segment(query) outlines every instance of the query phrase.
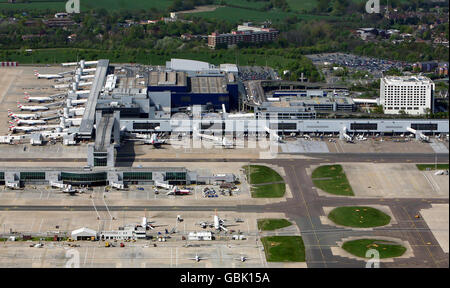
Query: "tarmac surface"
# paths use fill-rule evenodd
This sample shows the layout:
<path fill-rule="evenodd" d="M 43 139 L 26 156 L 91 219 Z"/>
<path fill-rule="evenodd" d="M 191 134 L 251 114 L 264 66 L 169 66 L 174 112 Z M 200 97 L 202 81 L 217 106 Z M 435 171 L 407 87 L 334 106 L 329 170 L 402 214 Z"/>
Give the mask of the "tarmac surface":
<path fill-rule="evenodd" d="M 414 217 L 423 210 L 428 209 L 437 204 L 448 205 L 448 195 L 443 197 L 431 198 L 426 195 L 418 195 L 414 198 L 404 195 L 400 197 L 381 195 L 373 198 L 349 197 L 321 196 L 316 190 L 308 173 L 312 166 L 334 163 L 347 163 L 352 162 L 369 163 L 399 163 L 403 165 L 409 163 L 432 163 L 436 160 L 441 163 L 448 163 L 448 154 L 382 153 L 368 153 L 364 154 L 348 153 L 336 153 L 334 154 L 302 154 L 303 159 L 271 159 L 267 160 L 255 159 L 222 159 L 223 162 L 242 162 L 275 165 L 285 170 L 285 180 L 291 192 L 291 196 L 284 201 L 273 203 L 255 205 L 250 202 L 238 205 L 224 205 L 180 206 L 176 205 L 109 206 L 109 211 L 187 211 L 207 211 L 211 212 L 217 209 L 224 212 L 249 213 L 285 213 L 287 218 L 295 222 L 299 229 L 305 244 L 306 250 L 307 267 L 365 267 L 366 263 L 364 259 L 349 258 L 335 253 L 338 242 L 351 237 L 392 237 L 406 242 L 411 248 L 413 257 L 403 258 L 396 258 L 389 262 L 382 262 L 380 267 L 449 267 L 448 252 L 446 254 L 426 220 Z M 323 207 L 334 207 L 346 205 L 385 205 L 391 210 L 396 222 L 389 226 L 370 229 L 365 231 L 323 224 L 321 219 L 325 214 Z M 15 211 L 94 211 L 92 205 L 87 206 L 29 205 L 24 206 L 10 205 L 0 206 L 0 210 Z M 141 163 L 160 162 L 218 162 L 217 159 L 184 159 L 139 159 Z M 98 207 L 100 211 L 106 208 Z"/>

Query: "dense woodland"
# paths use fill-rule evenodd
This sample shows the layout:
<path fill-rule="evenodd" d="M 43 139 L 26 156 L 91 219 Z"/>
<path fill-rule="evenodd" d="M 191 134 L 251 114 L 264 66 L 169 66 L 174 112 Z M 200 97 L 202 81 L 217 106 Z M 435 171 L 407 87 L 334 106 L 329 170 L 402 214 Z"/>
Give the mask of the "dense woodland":
<path fill-rule="evenodd" d="M 216 62 L 224 61 L 239 62 L 244 65 L 267 63 L 267 59 L 279 69 L 286 69 L 292 71 L 289 77 L 294 79 L 303 72 L 312 80 L 321 80 L 320 75 L 309 60 L 302 56 L 306 54 L 338 51 L 376 57 L 410 62 L 434 60 L 449 61 L 448 48 L 441 46 L 435 46 L 425 42 L 407 41 L 397 44 L 381 39 L 376 41 L 366 42 L 351 34 L 358 27 L 376 27 L 384 29 L 397 29 L 404 33 L 413 33 L 413 25 L 428 24 L 436 24 L 436 17 L 431 17 L 426 13 L 420 17 L 414 14 L 400 20 L 388 19 L 381 14 L 370 15 L 360 11 L 364 11 L 365 2 L 346 0 L 318 0 L 317 5 L 310 10 L 292 13 L 280 21 L 265 23 L 280 30 L 281 34 L 279 40 L 273 43 L 254 45 L 241 45 L 232 49 L 221 49 L 214 51 L 206 48 L 205 36 L 215 31 L 228 32 L 235 28 L 240 22 L 219 20 L 214 18 L 200 17 L 195 14 L 187 14 L 180 16 L 184 21 L 166 23 L 162 21 L 155 24 L 139 25 L 139 21 L 167 17 L 169 12 L 192 9 L 196 6 L 210 4 L 227 4 L 225 0 L 220 1 L 208 0 L 174 0 L 172 5 L 167 9 L 159 9 L 155 8 L 136 11 L 97 9 L 70 16 L 75 24 L 67 27 L 47 27 L 45 20 L 53 17 L 55 10 L 37 11 L 32 10 L 18 11 L 5 9 L 0 11 L 0 59 L 11 60 L 28 49 L 62 48 L 57 53 L 67 53 L 67 57 L 73 54 L 73 49 L 78 49 L 89 56 L 94 56 L 102 51 L 113 58 L 118 53 L 117 58 L 123 59 L 121 55 L 130 55 L 129 61 L 162 62 L 172 55 L 176 55 Z M 400 12 L 415 9 L 427 12 L 437 8 L 419 0 L 410 1 L 390 0 L 389 4 Z M 286 0 L 253 0 L 263 10 L 293 11 Z M 48 55 L 41 59 L 38 53 L 32 62 L 52 62 L 64 58 L 63 55 Z M 449 27 L 447 22 L 438 24 L 434 31 L 442 32 L 448 40 Z M 179 37 L 184 34 L 203 35 L 190 41 L 184 41 Z M 439 8 L 439 15 L 448 15 L 448 3 Z M 431 38 L 431 33 L 419 35 L 425 40 Z M 307 13 L 312 17 L 304 18 L 302 13 Z M 26 61 L 30 61 L 25 53 L 22 58 Z M 34 35 L 25 39 L 24 35 Z M 150 54 L 145 61 L 145 53 Z"/>

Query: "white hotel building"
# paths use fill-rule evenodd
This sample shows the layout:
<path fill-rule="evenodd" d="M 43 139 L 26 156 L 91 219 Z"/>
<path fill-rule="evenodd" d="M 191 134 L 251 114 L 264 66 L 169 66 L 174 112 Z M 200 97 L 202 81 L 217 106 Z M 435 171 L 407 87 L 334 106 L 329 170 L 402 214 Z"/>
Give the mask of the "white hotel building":
<path fill-rule="evenodd" d="M 385 115 L 386 114 L 398 114 L 402 110 L 408 114 L 416 115 L 425 114 L 429 108 L 432 113 L 433 109 L 433 102 L 434 84 L 432 80 L 427 77 L 421 76 L 388 76 L 381 79 L 380 84 L 380 104 L 383 105 Z"/>

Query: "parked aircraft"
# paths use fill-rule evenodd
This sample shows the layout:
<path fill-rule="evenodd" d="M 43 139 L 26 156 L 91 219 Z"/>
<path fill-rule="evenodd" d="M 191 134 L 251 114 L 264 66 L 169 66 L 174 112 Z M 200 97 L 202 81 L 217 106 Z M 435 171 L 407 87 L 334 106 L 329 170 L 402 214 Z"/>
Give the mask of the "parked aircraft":
<path fill-rule="evenodd" d="M 46 124 L 46 121 L 42 120 L 30 120 L 18 119 L 14 119 L 14 122 L 10 121 L 9 123 L 12 125 L 23 125 L 21 124 L 31 125 Z"/>
<path fill-rule="evenodd" d="M 191 194 L 191 190 L 187 189 L 179 189 L 176 185 L 172 190 L 167 193 L 166 195 L 189 195 Z"/>
<path fill-rule="evenodd" d="M 359 141 L 366 141 L 367 140 L 366 136 L 365 138 L 363 133 L 362 135 L 357 135 L 356 139 Z"/>
<path fill-rule="evenodd" d="M 33 114 L 16 114 L 12 112 L 12 111 L 8 109 L 8 116 L 13 118 L 24 119 L 36 119 L 40 118 L 40 114 L 39 113 Z"/>
<path fill-rule="evenodd" d="M 22 110 L 31 111 L 48 110 L 49 110 L 49 108 L 45 106 L 26 106 L 22 105 L 19 101 L 17 107 Z"/>
<path fill-rule="evenodd" d="M 187 258 L 190 260 L 193 260 L 197 262 L 200 262 L 202 260 L 206 260 L 209 258 L 205 258 L 201 257 L 197 254 L 196 253 L 195 257 L 191 258 Z"/>
<path fill-rule="evenodd" d="M 39 131 L 43 129 L 38 126 L 24 126 L 20 127 L 14 126 L 9 126 L 9 130 L 13 132 L 14 134 L 17 131 L 26 132 Z"/>
<path fill-rule="evenodd" d="M 226 225 L 225 222 L 227 220 L 219 218 L 218 214 L 217 216 L 217 210 L 214 216 L 213 221 L 213 222 L 204 221 L 196 224 L 199 225 L 204 229 L 208 227 L 213 228 L 216 230 L 221 231 L 221 230 L 226 231 L 228 231 L 229 230 L 225 227 L 231 225 Z"/>
<path fill-rule="evenodd" d="M 40 103 L 45 102 L 50 102 L 55 100 L 51 97 L 30 97 L 28 92 L 24 92 L 25 96 L 24 99 L 27 100 L 29 101 L 27 102 L 36 102 Z"/>
<path fill-rule="evenodd" d="M 241 255 L 239 258 L 235 258 L 233 259 L 239 261 L 244 262 L 248 260 L 250 260 L 250 258 L 248 258 L 245 256 Z"/>
<path fill-rule="evenodd" d="M 40 74 L 37 70 L 33 71 L 35 72 L 35 76 L 39 79 L 56 79 L 63 78 L 63 76 L 58 74 Z"/>
<path fill-rule="evenodd" d="M 165 225 L 156 225 L 152 224 L 156 222 L 152 221 L 148 221 L 146 216 L 144 214 L 144 218 L 143 216 L 142 220 L 140 224 L 142 228 L 143 226 L 147 231 L 148 229 L 153 230 L 158 227 L 163 226 Z"/>

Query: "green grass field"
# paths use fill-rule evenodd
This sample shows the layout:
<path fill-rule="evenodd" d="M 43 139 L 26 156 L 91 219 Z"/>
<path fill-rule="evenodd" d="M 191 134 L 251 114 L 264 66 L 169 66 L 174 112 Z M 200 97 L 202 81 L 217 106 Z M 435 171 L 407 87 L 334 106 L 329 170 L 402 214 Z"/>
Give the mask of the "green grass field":
<path fill-rule="evenodd" d="M 258 165 L 247 165 L 242 167 L 245 169 L 246 176 L 250 174 L 249 181 L 250 184 L 259 184 L 277 182 L 283 181 L 283 178 L 274 170 L 266 166 Z"/>
<path fill-rule="evenodd" d="M 352 189 L 345 174 L 341 165 L 324 165 L 326 166 L 321 166 L 315 169 L 312 174 L 312 179 L 315 186 L 320 189 L 328 193 L 338 195 L 351 196 L 355 196 Z"/>
<path fill-rule="evenodd" d="M 252 197 L 257 198 L 276 198 L 283 197 L 286 190 L 286 186 L 283 179 L 277 172 L 270 168 L 266 166 L 256 165 L 248 165 L 243 167 L 248 178 L 248 182 L 253 185 L 256 185 L 251 187 Z"/>
<path fill-rule="evenodd" d="M 298 236 L 274 236 L 268 237 L 261 238 L 264 247 L 266 258 L 268 262 L 305 262 L 305 248 L 302 237 Z"/>
<path fill-rule="evenodd" d="M 226 0 L 222 1 L 216 1 L 216 4 L 220 5 L 224 2 L 226 5 L 224 6 L 233 6 L 245 8 L 250 9 L 260 9 L 264 7 L 268 2 L 263 1 L 259 1 L 255 2 L 256 1 L 238 0 Z"/>
<path fill-rule="evenodd" d="M 416 164 L 417 168 L 422 171 L 429 170 L 436 170 L 436 165 L 434 164 Z M 437 164 L 437 170 L 440 170 L 449 169 L 449 164 Z"/>
<path fill-rule="evenodd" d="M 277 22 L 281 21 L 287 17 L 295 14 L 292 13 L 284 12 L 280 10 L 260 11 L 252 9 L 231 7 L 219 7 L 214 11 L 202 12 L 191 14 L 192 15 L 205 18 L 212 18 L 226 21 L 231 22 L 236 22 L 255 21 L 262 22 L 267 20 L 271 20 L 273 22 Z"/>
<path fill-rule="evenodd" d="M 283 183 L 279 183 L 275 184 L 270 184 L 258 186 L 255 186 L 251 188 L 252 196 L 254 198 L 279 198 L 284 196 L 286 189 L 286 185 Z"/>
<path fill-rule="evenodd" d="M 288 227 L 292 225 L 292 223 L 285 219 L 258 219 L 257 224 L 258 224 L 258 228 L 259 230 L 268 231 L 272 231 L 278 229 L 285 228 L 283 227 Z"/>
<path fill-rule="evenodd" d="M 359 240 L 348 241 L 343 244 L 342 248 L 348 252 L 358 257 L 366 258 L 366 252 L 370 249 L 374 249 L 378 251 L 380 255 L 380 259 L 387 258 L 398 257 L 404 254 L 407 249 L 401 245 L 397 243 L 389 241 L 384 240 L 370 239 L 357 239 Z"/>
<path fill-rule="evenodd" d="M 334 209 L 329 213 L 328 218 L 336 224 L 351 227 L 356 227 L 361 228 L 376 227 L 383 226 L 389 224 L 391 217 L 379 210 L 369 207 L 359 206 L 350 206 L 346 207 L 339 207 Z"/>

